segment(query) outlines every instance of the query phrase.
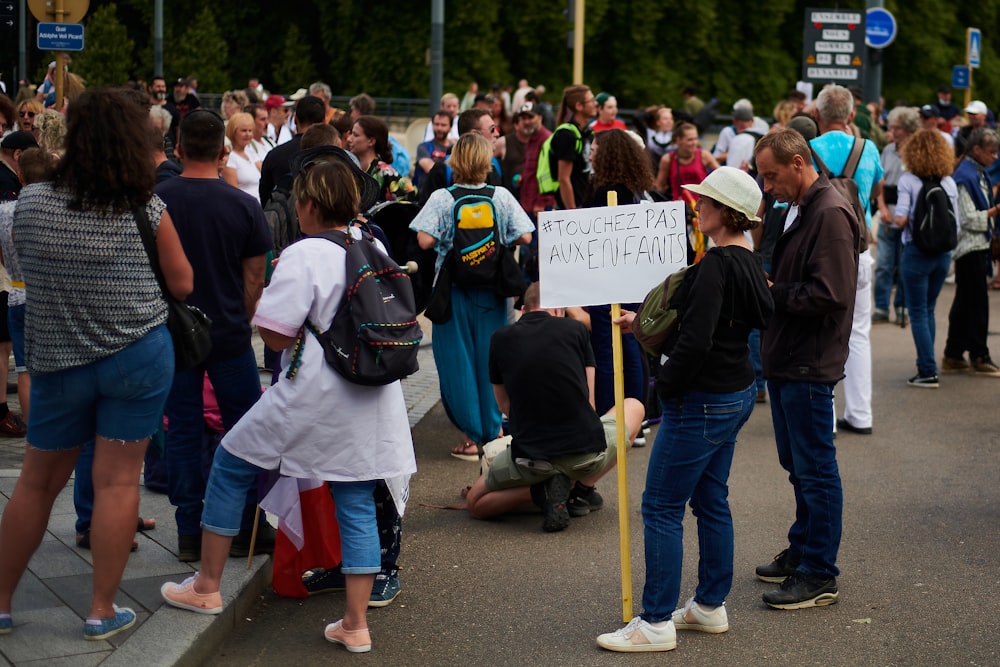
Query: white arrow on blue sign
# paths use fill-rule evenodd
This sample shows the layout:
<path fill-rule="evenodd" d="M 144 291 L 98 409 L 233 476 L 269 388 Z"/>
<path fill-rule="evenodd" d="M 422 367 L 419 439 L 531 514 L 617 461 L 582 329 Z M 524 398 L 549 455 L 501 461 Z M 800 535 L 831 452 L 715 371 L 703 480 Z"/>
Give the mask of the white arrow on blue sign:
<path fill-rule="evenodd" d="M 883 8 L 868 8 L 866 19 L 866 45 L 872 48 L 881 49 L 886 47 L 894 41 L 897 33 L 897 25 L 894 16 L 887 10 Z"/>

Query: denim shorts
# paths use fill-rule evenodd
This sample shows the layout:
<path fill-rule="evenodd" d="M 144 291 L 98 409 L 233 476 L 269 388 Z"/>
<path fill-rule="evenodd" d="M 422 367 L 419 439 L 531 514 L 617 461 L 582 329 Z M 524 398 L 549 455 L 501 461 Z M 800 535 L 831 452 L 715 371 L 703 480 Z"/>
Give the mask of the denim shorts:
<path fill-rule="evenodd" d="M 25 338 L 25 304 L 21 304 L 16 306 L 9 306 L 7 316 L 8 329 L 13 349 L 13 354 L 15 362 L 15 371 L 19 373 L 26 371 L 24 346 Z"/>
<path fill-rule="evenodd" d="M 109 356 L 92 363 L 59 371 L 33 375 L 31 387 L 31 408 L 27 436 L 27 443 L 38 450 L 61 451 L 79 447 L 96 436 L 112 440 L 137 441 L 150 437 L 162 423 L 163 407 L 170 389 L 174 371 L 173 344 L 165 325 L 160 325 L 136 342 Z"/>

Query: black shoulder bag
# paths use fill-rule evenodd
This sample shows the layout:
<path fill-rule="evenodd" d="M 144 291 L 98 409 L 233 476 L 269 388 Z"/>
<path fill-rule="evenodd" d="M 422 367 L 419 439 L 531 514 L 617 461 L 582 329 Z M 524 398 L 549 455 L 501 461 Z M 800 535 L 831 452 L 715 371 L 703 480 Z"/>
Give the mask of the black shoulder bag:
<path fill-rule="evenodd" d="M 174 298 L 166 287 L 163 275 L 159 264 L 158 253 L 150 222 L 144 208 L 138 207 L 133 210 L 133 215 L 149 259 L 151 268 L 159 285 L 168 310 L 167 326 L 172 338 L 175 352 L 175 372 L 186 370 L 196 366 L 207 358 L 212 346 L 210 334 L 211 320 L 200 309 L 183 303 Z"/>

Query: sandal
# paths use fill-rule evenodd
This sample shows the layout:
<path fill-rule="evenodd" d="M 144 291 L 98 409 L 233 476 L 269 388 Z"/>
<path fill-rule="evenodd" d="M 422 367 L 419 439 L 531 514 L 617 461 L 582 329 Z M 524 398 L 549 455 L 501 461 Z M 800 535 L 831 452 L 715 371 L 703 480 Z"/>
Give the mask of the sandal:
<path fill-rule="evenodd" d="M 89 550 L 91 549 L 90 537 L 90 533 L 89 531 L 76 535 L 76 546 L 82 549 Z M 136 552 L 138 548 L 138 542 L 134 539 L 129 552 Z"/>
<path fill-rule="evenodd" d="M 475 462 L 479 461 L 479 452 L 477 444 L 469 440 L 465 440 L 452 448 L 450 452 L 453 457 L 462 460 Z"/>

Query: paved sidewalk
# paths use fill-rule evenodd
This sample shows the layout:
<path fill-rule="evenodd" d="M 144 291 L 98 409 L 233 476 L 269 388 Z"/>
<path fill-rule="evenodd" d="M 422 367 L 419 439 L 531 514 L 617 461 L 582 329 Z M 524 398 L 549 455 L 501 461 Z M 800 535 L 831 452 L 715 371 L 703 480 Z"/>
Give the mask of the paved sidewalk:
<path fill-rule="evenodd" d="M 271 575 L 270 556 L 257 556 L 248 566 L 247 559 L 230 559 L 222 581 L 223 614 L 208 617 L 164 606 L 158 590 L 165 581 L 181 581 L 197 569 L 176 560 L 176 527 L 173 508 L 165 495 L 154 493 L 140 486 L 140 515 L 157 519 L 157 529 L 135 535 L 140 547 L 128 560 L 116 604 L 133 608 L 138 616 L 135 628 L 104 641 L 88 642 L 82 638 L 83 623 L 90 604 L 92 585 L 91 553 L 75 547 L 75 516 L 72 479 L 55 503 L 46 535 L 13 597 L 13 633 L 0 637 L 0 667 L 9 665 L 146 666 L 201 665 L 256 602 L 260 593 L 269 585 Z M 420 371 L 402 383 L 412 427 L 439 401 L 437 376 L 430 347 L 430 324 L 424 321 L 425 341 L 420 350 Z M 0 509 L 4 508 L 19 475 L 25 439 L 0 438 Z M 15 392 L 7 395 L 10 408 L 19 413 Z"/>

